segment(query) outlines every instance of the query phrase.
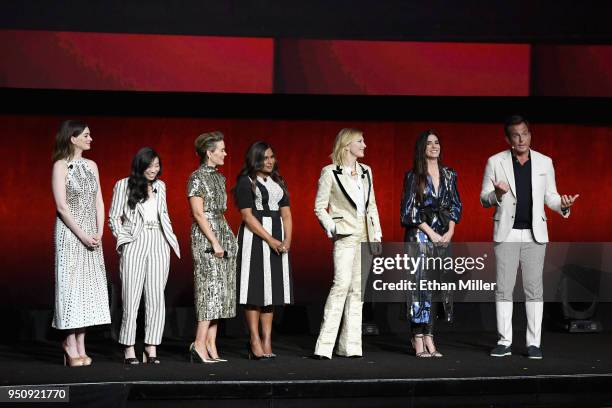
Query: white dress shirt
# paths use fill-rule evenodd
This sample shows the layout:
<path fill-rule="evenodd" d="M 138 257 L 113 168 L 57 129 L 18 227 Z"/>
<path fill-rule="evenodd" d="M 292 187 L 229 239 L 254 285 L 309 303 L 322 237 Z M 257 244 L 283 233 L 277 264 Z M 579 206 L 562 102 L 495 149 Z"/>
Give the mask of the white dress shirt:
<path fill-rule="evenodd" d="M 355 169 L 351 169 L 347 167 L 343 167 L 343 171 L 345 171 L 349 178 L 354 188 L 357 193 L 356 202 L 355 201 L 357 211 L 357 215 L 361 217 L 365 215 L 365 187 L 363 182 L 363 178 L 358 175 L 356 176 L 351 176 L 351 172 L 356 170 Z"/>

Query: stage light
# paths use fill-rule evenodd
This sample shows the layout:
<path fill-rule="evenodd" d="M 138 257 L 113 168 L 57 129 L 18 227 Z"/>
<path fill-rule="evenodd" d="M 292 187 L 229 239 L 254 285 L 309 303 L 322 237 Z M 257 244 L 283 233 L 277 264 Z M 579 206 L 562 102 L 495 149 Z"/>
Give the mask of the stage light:
<path fill-rule="evenodd" d="M 373 336 L 378 335 L 380 334 L 379 329 L 376 323 L 371 322 L 369 323 L 365 322 L 363 323 L 362 324 L 362 335 L 365 336 Z"/>
<path fill-rule="evenodd" d="M 598 294 L 601 271 L 573 264 L 568 264 L 563 267 L 562 275 L 559 286 L 559 292 L 562 304 L 562 313 L 564 321 L 564 328 L 571 333 L 590 333 L 603 331 L 601 323 L 594 318 L 596 312 L 599 299 Z"/>

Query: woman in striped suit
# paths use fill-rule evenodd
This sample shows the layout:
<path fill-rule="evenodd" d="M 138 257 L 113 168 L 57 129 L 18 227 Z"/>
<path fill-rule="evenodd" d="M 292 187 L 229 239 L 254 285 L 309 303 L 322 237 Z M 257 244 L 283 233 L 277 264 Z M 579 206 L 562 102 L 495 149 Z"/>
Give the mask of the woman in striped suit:
<path fill-rule="evenodd" d="M 250 342 L 247 346 L 249 358 L 273 358 L 271 337 L 274 305 L 292 304 L 293 294 L 288 252 L 290 248 L 292 235 L 292 222 L 287 187 L 279 172 L 273 150 L 269 144 L 260 141 L 253 144 L 247 151 L 244 166 L 237 179 L 237 184 L 233 191 L 235 200 L 241 212 L 243 221 L 238 234 L 239 249 L 237 263 L 239 295 L 239 303 L 245 305 L 245 315 L 250 333 Z M 263 335 L 258 334 L 260 322 Z"/>
<path fill-rule="evenodd" d="M 133 157 L 130 177 L 119 180 L 115 185 L 109 216 L 110 229 L 117 240 L 116 247 L 120 257 L 120 275 L 122 283 L 123 317 L 119 338 L 119 342 L 125 346 L 124 359 L 125 364 L 139 364 L 134 348 L 136 332 L 136 322 L 141 296 L 144 288 L 145 296 L 145 349 L 142 362 L 160 364 L 155 347 L 161 343 L 165 320 L 165 306 L 164 291 L 169 272 L 170 258 L 170 247 L 180 259 L 180 253 L 177 239 L 172 230 L 166 202 L 166 188 L 164 182 L 158 179 L 161 174 L 162 167 L 159 155 L 152 148 L 144 147 Z"/>

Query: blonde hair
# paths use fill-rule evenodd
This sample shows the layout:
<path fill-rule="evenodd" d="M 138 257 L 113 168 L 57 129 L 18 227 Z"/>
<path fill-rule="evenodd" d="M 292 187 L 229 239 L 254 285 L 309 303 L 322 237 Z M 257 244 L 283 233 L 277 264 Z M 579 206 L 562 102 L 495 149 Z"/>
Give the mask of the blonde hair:
<path fill-rule="evenodd" d="M 352 128 L 344 128 L 339 131 L 336 137 L 334 145 L 332 154 L 330 156 L 334 164 L 341 166 L 344 164 L 346 152 L 345 149 L 351 142 L 358 139 L 363 136 L 363 132 L 360 130 Z"/>
<path fill-rule="evenodd" d="M 198 136 L 195 141 L 195 149 L 199 157 L 202 164 L 206 164 L 208 157 L 206 152 L 215 150 L 217 142 L 222 141 L 224 137 L 223 133 L 219 131 L 214 131 L 212 132 L 204 133 Z"/>

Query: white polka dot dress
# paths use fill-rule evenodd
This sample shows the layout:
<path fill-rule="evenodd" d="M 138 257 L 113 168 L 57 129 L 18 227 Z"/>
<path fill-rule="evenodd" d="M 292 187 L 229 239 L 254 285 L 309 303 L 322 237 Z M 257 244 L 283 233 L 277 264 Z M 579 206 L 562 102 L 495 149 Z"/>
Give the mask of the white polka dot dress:
<path fill-rule="evenodd" d="M 55 225 L 55 307 L 52 327 L 63 330 L 110 323 L 107 281 L 102 246 L 89 250 L 58 216 Z M 85 233 L 93 235 L 97 232 L 96 217 L 96 199 L 98 186 L 94 172 L 85 159 L 78 159 L 69 163 L 66 179 L 66 200 L 69 210 L 75 221 Z"/>

